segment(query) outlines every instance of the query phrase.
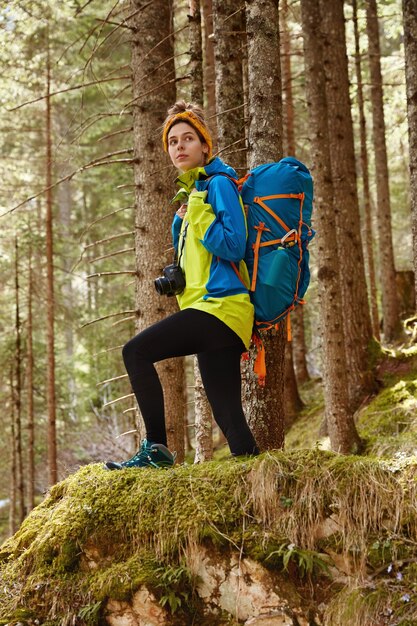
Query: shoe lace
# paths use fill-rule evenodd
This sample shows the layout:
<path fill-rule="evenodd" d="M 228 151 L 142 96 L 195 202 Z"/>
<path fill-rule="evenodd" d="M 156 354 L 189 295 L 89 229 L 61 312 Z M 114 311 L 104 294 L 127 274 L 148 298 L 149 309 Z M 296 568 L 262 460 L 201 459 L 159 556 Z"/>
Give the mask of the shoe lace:
<path fill-rule="evenodd" d="M 128 466 L 138 461 L 151 461 L 150 452 L 151 454 L 151 446 L 147 440 L 143 440 L 141 444 L 140 448 L 137 453 L 130 458 L 125 464 Z"/>

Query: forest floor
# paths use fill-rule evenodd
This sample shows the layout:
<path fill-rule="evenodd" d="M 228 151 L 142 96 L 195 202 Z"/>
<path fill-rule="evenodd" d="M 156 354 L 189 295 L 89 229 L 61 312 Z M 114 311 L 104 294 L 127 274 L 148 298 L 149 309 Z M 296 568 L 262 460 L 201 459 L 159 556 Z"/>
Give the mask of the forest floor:
<path fill-rule="evenodd" d="M 376 392 L 365 399 L 355 415 L 355 423 L 364 446 L 362 454 L 379 458 L 404 460 L 409 457 L 417 456 L 417 348 L 402 346 L 398 348 L 383 351 L 376 370 Z M 330 449 L 330 442 L 324 431 L 324 403 L 321 379 L 311 379 L 299 389 L 305 407 L 285 435 L 285 450 L 292 450 L 310 448 Z"/>

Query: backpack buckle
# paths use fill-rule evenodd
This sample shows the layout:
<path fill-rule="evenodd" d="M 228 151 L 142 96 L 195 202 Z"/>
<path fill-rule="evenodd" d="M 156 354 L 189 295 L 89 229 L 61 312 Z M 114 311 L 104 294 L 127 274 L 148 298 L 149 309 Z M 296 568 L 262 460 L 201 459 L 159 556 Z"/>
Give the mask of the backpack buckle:
<path fill-rule="evenodd" d="M 281 244 L 284 245 L 286 241 L 289 237 L 293 235 L 294 237 L 294 239 L 296 239 L 298 235 L 298 233 L 296 229 L 290 229 L 281 239 Z M 288 243 L 290 243 L 289 241 Z"/>

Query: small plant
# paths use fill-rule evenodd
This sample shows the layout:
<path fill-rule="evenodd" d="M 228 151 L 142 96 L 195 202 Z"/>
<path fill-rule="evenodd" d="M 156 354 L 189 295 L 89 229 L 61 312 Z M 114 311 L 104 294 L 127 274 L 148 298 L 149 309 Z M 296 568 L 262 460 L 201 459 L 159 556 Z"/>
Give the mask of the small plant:
<path fill-rule="evenodd" d="M 155 572 L 161 581 L 155 586 L 163 590 L 163 594 L 158 601 L 163 606 L 168 605 L 172 615 L 183 605 L 183 602 L 188 602 L 191 593 L 187 590 L 191 584 L 191 576 L 189 571 L 185 566 L 173 567 L 168 566 L 158 568 Z"/>
<path fill-rule="evenodd" d="M 100 610 L 102 605 L 102 601 L 92 604 L 90 604 L 82 608 L 78 613 L 78 617 L 82 619 L 87 626 L 96 626 L 98 623 Z"/>
<path fill-rule="evenodd" d="M 329 564 L 323 557 L 323 556 L 314 551 L 300 548 L 294 544 L 283 543 L 277 550 L 272 552 L 268 555 L 267 560 L 273 556 L 281 557 L 283 568 L 286 572 L 291 562 L 295 564 L 299 572 L 301 578 L 312 575 L 317 570 L 328 576 L 330 575 L 329 568 Z"/>

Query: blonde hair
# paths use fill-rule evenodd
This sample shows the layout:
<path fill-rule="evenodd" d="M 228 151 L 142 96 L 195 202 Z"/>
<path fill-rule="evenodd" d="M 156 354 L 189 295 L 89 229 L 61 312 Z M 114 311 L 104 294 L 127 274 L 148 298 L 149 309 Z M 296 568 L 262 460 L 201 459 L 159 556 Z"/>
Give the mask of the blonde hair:
<path fill-rule="evenodd" d="M 212 158 L 212 139 L 210 131 L 204 117 L 203 109 L 198 105 L 194 103 L 188 103 L 181 99 L 168 109 L 168 113 L 164 124 L 162 138 L 163 145 L 166 152 L 168 151 L 168 134 L 171 128 L 177 123 L 184 122 L 190 125 L 194 128 L 202 142 L 207 144 L 208 148 L 208 159 Z"/>

